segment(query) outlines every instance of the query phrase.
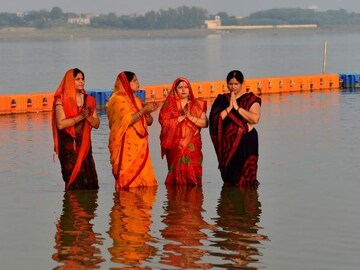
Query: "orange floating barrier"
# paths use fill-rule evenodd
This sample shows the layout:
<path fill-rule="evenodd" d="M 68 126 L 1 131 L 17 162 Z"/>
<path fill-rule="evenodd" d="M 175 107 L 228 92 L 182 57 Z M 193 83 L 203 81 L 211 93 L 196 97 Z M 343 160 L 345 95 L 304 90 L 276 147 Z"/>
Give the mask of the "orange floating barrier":
<path fill-rule="evenodd" d="M 253 78 L 245 79 L 244 84 L 246 91 L 251 91 L 258 95 L 282 93 L 297 91 L 308 91 L 330 89 L 339 89 L 343 80 L 339 74 L 317 74 L 313 75 L 305 75 L 261 78 Z M 51 111 L 53 102 L 53 91 L 49 93 L 41 93 L 10 95 L 0 95 L 0 114 L 22 113 L 46 111 Z M 215 81 L 193 82 L 192 86 L 195 97 L 207 99 L 213 99 L 219 94 L 227 93 L 228 91 L 226 82 L 224 81 Z M 163 102 L 171 89 L 172 83 L 167 84 L 149 85 L 142 87 L 145 92 L 145 98 L 152 101 Z M 93 94 L 102 96 L 98 103 L 107 102 L 113 91 L 100 91 Z M 100 108 L 107 104 L 96 104 Z"/>
<path fill-rule="evenodd" d="M 33 112 L 50 111 L 52 110 L 53 97 L 53 93 L 39 93 L 37 94 L 31 94 L 23 95 L 25 94 L 9 95 L 0 95 L 0 114 L 23 113 Z"/>

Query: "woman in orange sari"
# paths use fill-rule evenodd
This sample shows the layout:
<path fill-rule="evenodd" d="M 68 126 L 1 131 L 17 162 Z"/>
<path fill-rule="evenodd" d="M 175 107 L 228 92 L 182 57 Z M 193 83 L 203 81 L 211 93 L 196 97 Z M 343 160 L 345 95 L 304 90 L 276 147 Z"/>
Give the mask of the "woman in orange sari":
<path fill-rule="evenodd" d="M 115 187 L 116 191 L 133 187 L 144 186 L 157 186 L 157 182 L 151 161 L 148 143 L 148 126 L 152 124 L 153 120 L 151 113 L 157 109 L 157 104 L 153 102 L 149 103 L 143 104 L 140 98 L 136 97 L 133 93 L 139 90 L 139 83 L 136 75 L 132 72 L 128 71 L 124 71 L 119 74 L 115 82 L 114 91 L 108 103 L 107 114 L 110 128 L 109 141 L 110 160 L 112 167 L 112 172 L 115 178 Z"/>
<path fill-rule="evenodd" d="M 100 122 L 96 109 L 96 101 L 94 97 L 88 95 L 84 89 L 85 81 L 84 73 L 80 70 L 76 68 L 67 71 L 62 81 L 54 94 L 54 99 L 52 121 L 52 127 L 54 142 L 54 151 L 58 156 L 60 161 L 63 178 L 66 184 L 66 189 L 74 190 L 83 189 L 98 189 L 98 178 L 92 153 L 91 136 L 91 132 L 92 128 L 99 128 Z"/>
<path fill-rule="evenodd" d="M 202 185 L 202 162 L 203 158 L 202 149 L 202 142 L 200 133 L 201 129 L 208 127 L 208 120 L 206 115 L 207 105 L 206 101 L 195 98 L 189 81 L 185 78 L 181 77 L 175 80 L 171 90 L 160 111 L 159 120 L 161 127 L 160 142 L 161 140 L 161 156 L 166 156 L 168 167 L 168 173 L 165 182 L 166 185 L 173 184 Z"/>

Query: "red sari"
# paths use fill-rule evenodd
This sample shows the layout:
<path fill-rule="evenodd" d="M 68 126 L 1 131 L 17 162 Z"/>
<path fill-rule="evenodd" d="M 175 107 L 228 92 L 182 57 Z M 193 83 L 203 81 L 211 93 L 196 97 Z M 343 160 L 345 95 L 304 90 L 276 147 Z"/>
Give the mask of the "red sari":
<path fill-rule="evenodd" d="M 202 130 L 186 118 L 182 122 L 178 123 L 178 119 L 183 113 L 180 101 L 175 88 L 179 81 L 184 81 L 189 87 L 189 99 L 188 107 L 190 114 L 198 118 L 207 111 L 207 103 L 203 100 L 195 99 L 192 90 L 190 83 L 186 78 L 179 78 L 174 81 L 172 88 L 159 113 L 159 120 L 161 127 L 160 141 L 161 143 L 161 154 L 162 158 L 166 155 L 168 167 L 168 173 L 165 182 L 167 184 L 202 185 L 202 163 L 203 159 L 202 148 L 202 142 L 200 132 Z"/>

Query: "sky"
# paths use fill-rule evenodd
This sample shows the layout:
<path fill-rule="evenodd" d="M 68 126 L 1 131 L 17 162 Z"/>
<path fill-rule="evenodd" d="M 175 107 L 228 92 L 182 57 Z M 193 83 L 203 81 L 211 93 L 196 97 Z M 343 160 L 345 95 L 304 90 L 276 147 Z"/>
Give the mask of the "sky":
<path fill-rule="evenodd" d="M 79 14 L 83 13 L 106 14 L 113 12 L 119 15 L 127 15 L 135 13 L 142 14 L 152 10 L 157 11 L 164 9 L 175 8 L 184 5 L 190 7 L 200 7 L 206 9 L 211 14 L 215 14 L 222 11 L 231 16 L 247 16 L 254 12 L 264 10 L 275 8 L 312 8 L 321 11 L 344 9 L 349 12 L 353 12 L 360 13 L 360 1 L 358 0 L 273 0 L 0 0 L 0 12 L 9 12 L 11 13 L 45 9 L 49 11 L 54 7 L 60 7 L 65 12 L 73 12 Z"/>

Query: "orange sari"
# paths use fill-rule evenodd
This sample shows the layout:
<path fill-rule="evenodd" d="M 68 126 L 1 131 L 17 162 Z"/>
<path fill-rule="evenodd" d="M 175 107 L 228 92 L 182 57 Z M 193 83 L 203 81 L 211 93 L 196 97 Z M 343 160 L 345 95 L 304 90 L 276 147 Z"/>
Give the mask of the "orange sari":
<path fill-rule="evenodd" d="M 144 117 L 130 126 L 132 115 L 140 110 L 143 105 L 140 99 L 133 94 L 124 72 L 119 74 L 115 83 L 114 92 L 108 102 L 107 114 L 109 122 L 110 133 L 109 140 L 110 161 L 112 166 L 112 172 L 115 178 L 115 187 L 117 191 L 126 188 L 142 186 L 158 186 L 152 164 L 148 144 L 148 139 L 147 124 Z"/>
<path fill-rule="evenodd" d="M 178 117 L 182 115 L 182 109 L 180 99 L 176 93 L 176 86 L 179 81 L 183 81 L 189 86 L 189 100 L 188 107 L 190 114 L 198 118 L 207 110 L 207 105 L 206 101 L 194 98 L 190 82 L 185 78 L 180 77 L 174 81 L 171 91 L 168 96 L 161 109 L 159 115 L 159 121 L 161 125 L 161 132 L 160 136 L 161 146 L 161 153 L 162 157 L 166 155 L 168 166 L 168 173 L 164 184 L 175 184 L 202 185 L 202 163 L 203 159 L 202 148 L 202 142 L 200 132 L 202 130 L 186 118 L 183 122 L 178 123 Z"/>

